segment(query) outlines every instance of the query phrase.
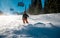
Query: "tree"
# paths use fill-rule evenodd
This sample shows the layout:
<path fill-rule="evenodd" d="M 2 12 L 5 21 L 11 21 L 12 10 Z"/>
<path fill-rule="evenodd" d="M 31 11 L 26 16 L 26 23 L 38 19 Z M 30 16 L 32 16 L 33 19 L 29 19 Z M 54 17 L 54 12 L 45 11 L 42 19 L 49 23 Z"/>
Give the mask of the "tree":
<path fill-rule="evenodd" d="M 41 0 L 31 0 L 31 4 L 29 8 L 29 14 L 32 14 L 36 15 L 41 13 L 42 8 L 41 4 Z"/>

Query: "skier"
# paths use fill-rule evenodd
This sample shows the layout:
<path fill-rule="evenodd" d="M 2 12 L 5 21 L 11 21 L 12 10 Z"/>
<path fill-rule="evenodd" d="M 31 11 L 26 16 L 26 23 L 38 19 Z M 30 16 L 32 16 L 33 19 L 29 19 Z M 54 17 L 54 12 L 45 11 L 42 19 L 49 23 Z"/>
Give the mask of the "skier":
<path fill-rule="evenodd" d="M 27 24 L 28 22 L 27 18 L 29 17 L 25 11 L 22 18 L 24 25 L 26 21 Z"/>

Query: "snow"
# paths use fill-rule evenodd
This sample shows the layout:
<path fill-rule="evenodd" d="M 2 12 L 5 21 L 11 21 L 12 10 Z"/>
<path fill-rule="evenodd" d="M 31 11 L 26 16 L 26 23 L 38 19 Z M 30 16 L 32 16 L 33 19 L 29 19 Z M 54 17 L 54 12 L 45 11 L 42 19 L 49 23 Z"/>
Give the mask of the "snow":
<path fill-rule="evenodd" d="M 43 14 L 43 15 L 29 15 L 28 21 L 29 21 L 29 24 L 23 24 L 23 22 L 22 22 L 22 15 L 2 15 L 0 16 L 0 36 L 1 38 L 25 38 L 26 35 L 26 38 L 30 37 L 30 38 L 33 38 L 33 35 L 32 36 L 30 36 L 31 35 L 30 33 L 28 34 L 29 31 L 30 29 L 30 32 L 32 32 L 32 34 L 35 34 L 36 35 L 34 31 L 36 31 L 35 29 L 38 29 L 38 28 L 46 28 L 42 30 L 45 30 L 47 28 L 49 29 L 49 31 L 52 31 L 52 33 L 55 33 L 55 31 L 52 31 L 52 30 L 54 30 L 55 28 L 57 28 L 57 27 L 60 28 L 60 14 Z M 41 38 L 44 38 L 45 37 L 46 38 L 46 37 L 49 38 L 46 35 L 41 36 Z M 40 32 L 38 32 L 39 30 L 37 31 L 39 34 Z M 50 30 L 50 28 L 53 28 Z M 60 31 L 59 29 L 57 31 Z M 40 29 L 41 30 L 41 29 Z M 32 31 L 31 31 L 32 30 Z M 21 32 L 21 33 L 20 33 Z M 34 33 L 33 33 L 34 32 Z M 27 33 L 27 34 L 26 33 Z M 48 33 L 49 34 L 49 33 Z M 29 34 L 30 34 L 30 35 Z M 39 36 L 39 35 L 38 35 Z"/>

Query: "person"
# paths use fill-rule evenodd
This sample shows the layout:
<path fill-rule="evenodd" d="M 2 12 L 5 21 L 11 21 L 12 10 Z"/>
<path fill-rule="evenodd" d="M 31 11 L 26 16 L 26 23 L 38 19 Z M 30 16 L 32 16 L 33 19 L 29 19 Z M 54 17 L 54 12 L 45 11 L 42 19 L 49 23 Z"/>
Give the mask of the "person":
<path fill-rule="evenodd" d="M 27 17 L 28 18 L 29 17 L 27 13 L 25 12 L 24 11 L 23 18 L 22 19 L 24 24 L 27 23 L 28 23 Z"/>

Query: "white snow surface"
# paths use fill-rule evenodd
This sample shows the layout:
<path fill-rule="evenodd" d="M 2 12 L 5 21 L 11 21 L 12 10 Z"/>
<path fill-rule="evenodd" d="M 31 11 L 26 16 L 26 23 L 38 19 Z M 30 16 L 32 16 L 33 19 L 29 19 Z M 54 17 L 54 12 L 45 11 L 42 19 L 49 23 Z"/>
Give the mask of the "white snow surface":
<path fill-rule="evenodd" d="M 14 34 L 12 34 L 12 31 L 9 30 L 21 30 L 22 28 L 26 29 L 26 28 L 24 28 L 24 26 L 28 26 L 29 24 L 32 24 L 33 27 L 39 27 L 39 28 L 44 28 L 45 27 L 45 28 L 51 28 L 53 24 L 54 26 L 60 27 L 60 13 L 59 14 L 42 14 L 42 15 L 29 15 L 28 21 L 29 21 L 29 24 L 23 24 L 23 22 L 22 22 L 22 15 L 2 15 L 0 16 L 0 35 L 7 35 L 10 34 L 8 37 L 5 38 L 11 38 L 10 36 L 13 36 Z M 9 33 L 5 33 L 6 31 L 10 31 Z M 18 38 L 20 38 L 20 35 L 17 36 Z M 26 36 L 26 35 L 23 35 Z M 12 35 L 11 34 L 12 34 Z M 23 37 L 24 38 L 24 37 Z"/>
<path fill-rule="evenodd" d="M 45 24 L 46 26 L 49 27 L 49 25 L 47 24 L 52 23 L 53 25 L 55 25 L 55 26 L 57 25 L 57 26 L 60 26 L 60 13 L 59 14 L 42 14 L 42 15 L 29 15 L 29 18 L 28 18 L 29 24 L 36 24 L 36 23 L 39 23 L 39 22 Z M 0 30 L 4 28 L 9 28 L 9 29 L 15 28 L 19 26 L 22 26 L 24 25 L 22 20 L 22 15 L 2 15 L 0 16 Z M 26 25 L 26 24 L 25 24 Z M 38 25 L 38 24 L 37 24 Z M 40 24 L 39 25 L 40 25 Z"/>

